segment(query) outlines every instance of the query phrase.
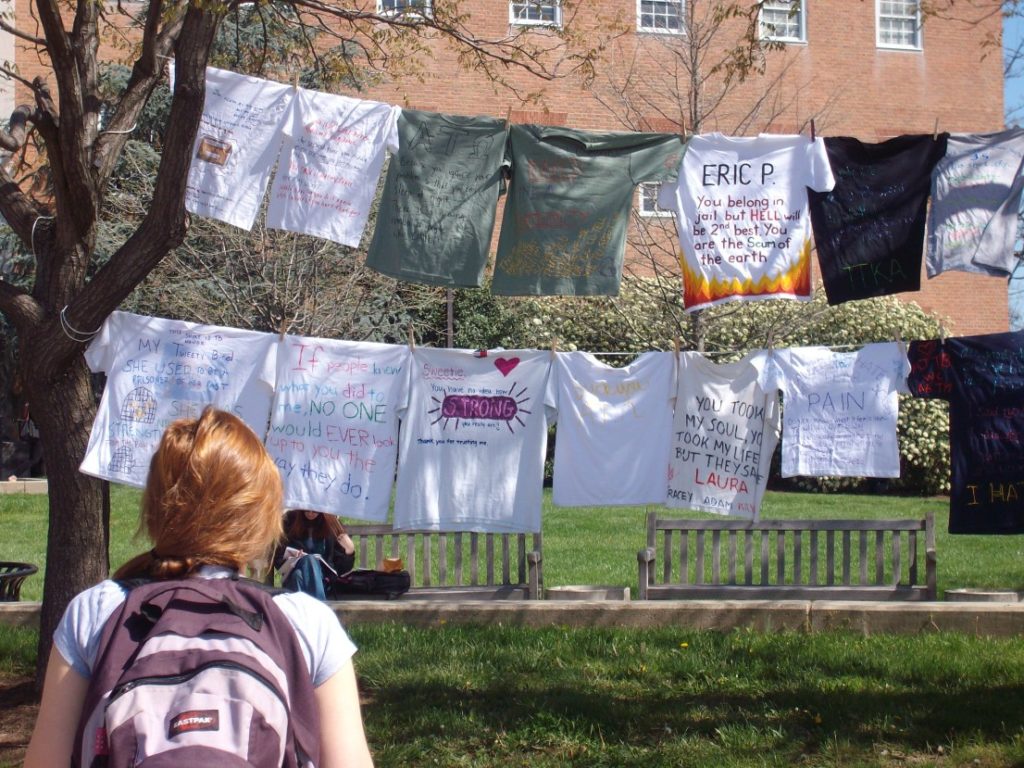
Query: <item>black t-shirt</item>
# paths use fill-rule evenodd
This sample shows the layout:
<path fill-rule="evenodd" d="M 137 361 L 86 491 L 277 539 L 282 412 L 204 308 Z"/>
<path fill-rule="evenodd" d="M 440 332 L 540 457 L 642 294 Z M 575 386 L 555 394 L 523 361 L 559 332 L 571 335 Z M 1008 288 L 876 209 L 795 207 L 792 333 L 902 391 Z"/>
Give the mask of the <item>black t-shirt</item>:
<path fill-rule="evenodd" d="M 829 304 L 838 304 L 848 301 L 919 289 L 927 202 L 933 168 L 945 154 L 948 134 L 900 136 L 878 144 L 867 144 L 850 137 L 824 138 L 836 186 L 826 194 L 809 190 L 810 215 L 824 284 Z"/>
<path fill-rule="evenodd" d="M 909 345 L 910 374 L 908 382 L 911 393 L 919 397 L 946 399 L 950 404 L 951 491 L 949 533 L 1007 534 L 1024 532 L 1024 331 L 930 341 L 916 341 Z"/>

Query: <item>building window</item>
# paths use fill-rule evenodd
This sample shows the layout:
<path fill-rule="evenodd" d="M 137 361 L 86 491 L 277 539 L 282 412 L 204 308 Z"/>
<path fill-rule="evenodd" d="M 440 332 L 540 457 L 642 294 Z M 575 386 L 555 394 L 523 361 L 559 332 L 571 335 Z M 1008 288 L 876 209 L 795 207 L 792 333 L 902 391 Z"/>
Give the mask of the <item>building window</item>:
<path fill-rule="evenodd" d="M 388 15 L 416 15 L 428 17 L 431 15 L 432 7 L 432 0 L 377 0 L 377 13 Z"/>
<path fill-rule="evenodd" d="M 765 0 L 760 11 L 760 39 L 772 41 L 805 43 L 806 39 L 805 14 L 803 4 L 806 0 Z"/>
<path fill-rule="evenodd" d="M 681 34 L 683 30 L 683 0 L 638 0 L 638 31 L 672 34 Z"/>
<path fill-rule="evenodd" d="M 671 217 L 673 215 L 671 211 L 660 207 L 658 204 L 658 199 L 662 184 L 653 182 L 648 182 L 639 184 L 639 202 L 638 209 L 640 216 L 644 217 L 653 218 Z"/>
<path fill-rule="evenodd" d="M 920 6 L 918 0 L 876 0 L 876 38 L 878 47 L 913 49 L 921 49 L 921 29 Z"/>
<path fill-rule="evenodd" d="M 512 0 L 509 7 L 510 23 L 514 25 L 532 25 L 561 27 L 561 0 Z"/>

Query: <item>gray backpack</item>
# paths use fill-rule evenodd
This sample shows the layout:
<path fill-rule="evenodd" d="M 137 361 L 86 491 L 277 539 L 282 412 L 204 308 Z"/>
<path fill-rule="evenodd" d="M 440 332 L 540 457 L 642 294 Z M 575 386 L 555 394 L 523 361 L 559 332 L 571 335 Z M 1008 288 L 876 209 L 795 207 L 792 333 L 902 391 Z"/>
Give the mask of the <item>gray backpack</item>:
<path fill-rule="evenodd" d="M 77 733 L 72 765 L 87 768 L 154 768 L 257 767 L 312 768 L 319 764 L 320 730 L 312 683 L 295 631 L 266 588 L 246 579 L 218 579 L 121 582 L 130 589 L 124 604 L 106 622 Z"/>

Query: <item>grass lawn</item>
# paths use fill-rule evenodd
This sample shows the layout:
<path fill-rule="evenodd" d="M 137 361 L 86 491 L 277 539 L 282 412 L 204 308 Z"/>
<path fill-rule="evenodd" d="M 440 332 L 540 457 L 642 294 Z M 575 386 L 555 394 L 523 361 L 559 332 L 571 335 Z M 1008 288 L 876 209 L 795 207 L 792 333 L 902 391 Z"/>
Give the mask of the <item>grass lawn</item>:
<path fill-rule="evenodd" d="M 767 493 L 762 510 L 763 518 L 922 518 L 928 510 L 936 514 L 939 593 L 953 587 L 976 587 L 1024 589 L 1024 536 L 950 536 L 946 531 L 948 524 L 948 504 L 947 500 L 863 495 L 783 493 Z M 550 503 L 550 492 L 545 493 L 543 516 L 545 585 L 598 584 L 629 586 L 635 591 L 637 578 L 636 552 L 645 545 L 645 507 L 557 508 Z M 0 560 L 26 561 L 45 566 L 46 504 L 45 496 L 0 495 Z M 149 545 L 131 540 L 136 529 L 140 493 L 134 489 L 112 485 L 111 540 L 110 560 L 114 568 Z M 22 595 L 25 600 L 40 600 L 42 593 L 42 573 L 27 580 Z M 683 510 L 672 510 L 672 517 L 713 517 Z"/>
<path fill-rule="evenodd" d="M 1024 643 L 1016 639 L 987 639 L 948 634 L 862 637 L 844 633 L 813 634 L 705 633 L 679 629 L 633 630 L 555 627 L 537 630 L 498 625 L 417 629 L 388 624 L 353 627 L 366 724 L 378 766 L 672 766 L 975 766 L 1007 768 L 1024 765 Z M 940 589 L 955 586 L 1024 588 L 1024 564 L 1019 537 L 949 537 L 944 500 L 776 493 L 767 495 L 764 517 L 920 517 L 930 510 L 937 514 Z M 545 578 L 548 585 L 596 583 L 636 586 L 636 553 L 645 541 L 644 508 L 557 509 L 546 500 L 544 515 Z M 0 496 L 0 558 L 44 563 L 47 502 L 44 497 Z M 137 520 L 138 491 L 113 488 L 111 562 L 117 564 L 147 545 L 131 541 Z M 11 705 L 0 700 L 0 767 L 18 765 L 35 708 L 19 699 Z M 33 631 L 0 627 L 0 681 L 23 679 L 33 672 L 36 636 Z M 24 598 L 39 599 L 42 579 L 36 576 L 25 585 Z"/>
<path fill-rule="evenodd" d="M 552 628 L 536 630 L 499 626 L 422 629 L 381 625 L 355 627 L 352 634 L 360 648 L 356 662 L 364 704 L 364 718 L 378 767 L 617 766 L 645 768 L 772 766 L 975 766 L 1007 768 L 1024 765 L 1024 642 L 951 635 L 861 637 L 843 633 L 821 634 L 698 633 L 682 629 L 626 630 Z M 35 633 L 0 628 L 0 669 L 30 674 Z M 21 764 L 18 749 L 6 749 L 0 739 L 0 766 Z"/>

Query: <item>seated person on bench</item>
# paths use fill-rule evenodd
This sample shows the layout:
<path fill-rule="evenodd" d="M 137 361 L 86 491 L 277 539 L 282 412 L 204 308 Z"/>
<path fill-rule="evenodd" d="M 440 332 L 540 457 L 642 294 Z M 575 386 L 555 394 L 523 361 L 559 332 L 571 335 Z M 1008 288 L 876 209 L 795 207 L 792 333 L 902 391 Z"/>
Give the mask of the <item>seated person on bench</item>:
<path fill-rule="evenodd" d="M 284 523 L 285 541 L 277 547 L 274 558 L 274 567 L 282 573 L 282 587 L 294 591 L 303 591 L 323 601 L 330 591 L 330 584 L 335 577 L 351 570 L 355 562 L 354 543 L 337 517 L 308 510 L 291 510 L 286 513 Z"/>

